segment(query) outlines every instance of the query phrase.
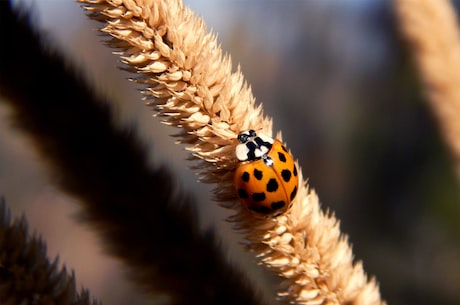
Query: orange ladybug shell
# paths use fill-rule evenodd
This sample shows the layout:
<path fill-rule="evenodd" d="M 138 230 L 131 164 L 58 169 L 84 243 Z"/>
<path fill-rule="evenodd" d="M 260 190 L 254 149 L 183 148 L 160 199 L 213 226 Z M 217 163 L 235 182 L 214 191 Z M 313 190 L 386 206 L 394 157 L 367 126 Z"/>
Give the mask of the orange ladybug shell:
<path fill-rule="evenodd" d="M 242 162 L 236 169 L 234 177 L 234 183 L 238 197 L 246 207 L 257 215 L 268 216 L 276 216 L 280 215 L 289 209 L 292 201 L 296 196 L 298 185 L 298 172 L 294 161 L 291 155 L 279 140 L 274 140 L 273 144 L 267 155 L 273 161 L 271 165 L 267 165 L 264 158 L 251 161 Z"/>

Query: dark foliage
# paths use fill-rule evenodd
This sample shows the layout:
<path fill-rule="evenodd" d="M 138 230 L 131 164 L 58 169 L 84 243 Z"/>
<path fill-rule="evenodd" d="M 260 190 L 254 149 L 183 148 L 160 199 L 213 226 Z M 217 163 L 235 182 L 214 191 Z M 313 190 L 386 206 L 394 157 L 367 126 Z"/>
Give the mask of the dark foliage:
<path fill-rule="evenodd" d="M 13 108 L 13 123 L 30 136 L 36 148 L 52 172 L 54 180 L 62 190 L 74 196 L 81 203 L 83 218 L 96 229 L 102 238 L 109 253 L 120 259 L 128 266 L 129 274 L 145 291 L 153 293 L 159 292 L 171 295 L 173 304 L 257 304 L 255 293 L 241 280 L 241 276 L 223 258 L 214 235 L 210 232 L 204 234 L 200 233 L 196 214 L 189 208 L 192 199 L 176 186 L 170 172 L 165 167 L 149 168 L 144 148 L 131 132 L 120 130 L 112 120 L 108 103 L 95 94 L 69 64 L 65 63 L 61 55 L 43 49 L 44 42 L 32 28 L 28 15 L 23 12 L 14 12 L 8 2 L 0 1 L 0 36 L 3 42 L 0 52 L 0 92 Z"/>
<path fill-rule="evenodd" d="M 89 294 L 85 289 L 79 293 L 76 288 L 74 275 L 68 273 L 65 267 L 60 270 L 57 259 L 52 263 L 48 262 L 45 243 L 37 236 L 29 236 L 25 218 L 10 220 L 10 214 L 3 199 L 0 199 L 0 303 L 4 305 L 29 304 L 41 304 L 46 305 L 50 304 L 71 305 L 95 305 L 99 303 L 95 300 L 91 301 Z"/>

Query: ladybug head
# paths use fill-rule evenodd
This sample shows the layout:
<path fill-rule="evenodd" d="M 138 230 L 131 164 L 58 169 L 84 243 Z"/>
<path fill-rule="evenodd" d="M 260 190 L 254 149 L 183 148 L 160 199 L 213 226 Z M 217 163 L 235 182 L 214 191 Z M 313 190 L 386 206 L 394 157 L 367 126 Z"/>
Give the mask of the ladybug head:
<path fill-rule="evenodd" d="M 239 134 L 237 138 L 239 142 L 243 144 L 247 143 L 247 142 L 252 140 L 257 136 L 255 131 L 251 129 L 252 130 L 244 131 L 240 133 Z"/>

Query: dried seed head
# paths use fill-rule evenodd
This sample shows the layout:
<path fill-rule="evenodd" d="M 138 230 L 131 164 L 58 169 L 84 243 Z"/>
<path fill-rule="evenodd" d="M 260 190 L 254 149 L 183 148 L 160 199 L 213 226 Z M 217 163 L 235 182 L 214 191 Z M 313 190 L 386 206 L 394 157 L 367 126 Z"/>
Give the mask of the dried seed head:
<path fill-rule="evenodd" d="M 272 137 L 272 120 L 263 115 L 262 105 L 256 106 L 250 87 L 246 83 L 239 68 L 232 74 L 230 57 L 223 55 L 214 35 L 206 32 L 204 22 L 178 0 L 78 0 L 86 4 L 92 18 L 106 22 L 102 31 L 112 37 L 111 46 L 120 49 L 123 62 L 129 66 L 128 70 L 138 74 L 133 80 L 146 87 L 142 92 L 147 99 L 157 98 L 147 104 L 154 108 L 164 123 L 182 128 L 178 142 L 186 144 L 193 157 L 201 161 L 195 168 L 199 171 L 200 181 L 215 184 L 215 199 L 223 206 L 234 210 L 235 214 L 229 218 L 235 229 L 245 234 L 247 248 L 259 256 L 263 264 L 277 272 L 284 280 L 280 297 L 286 301 L 307 304 L 336 304 L 353 303 L 365 293 L 370 295 L 368 304 L 382 304 L 376 284 L 372 281 L 368 282 L 360 264 L 353 265 L 351 248 L 341 235 L 337 221 L 333 215 L 324 214 L 319 207 L 319 201 L 314 191 L 309 191 L 299 170 L 300 185 L 291 210 L 275 219 L 256 219 L 237 202 L 233 185 L 233 173 L 238 161 L 235 155 L 236 139 L 239 131 L 252 129 Z"/>

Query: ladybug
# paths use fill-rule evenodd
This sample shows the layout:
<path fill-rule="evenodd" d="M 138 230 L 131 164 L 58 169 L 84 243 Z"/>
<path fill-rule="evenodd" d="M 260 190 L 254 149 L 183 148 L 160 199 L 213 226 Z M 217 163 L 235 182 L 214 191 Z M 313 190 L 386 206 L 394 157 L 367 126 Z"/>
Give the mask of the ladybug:
<path fill-rule="evenodd" d="M 258 134 L 253 130 L 240 132 L 237 138 L 239 143 L 236 147 L 235 153 L 237 158 L 240 162 L 235 170 L 234 179 L 234 184 L 238 197 L 248 210 L 252 212 L 257 216 L 267 217 L 270 216 L 274 217 L 282 214 L 289 209 L 296 195 L 298 187 L 298 172 L 293 158 L 282 143 L 278 140 L 262 134 Z"/>

